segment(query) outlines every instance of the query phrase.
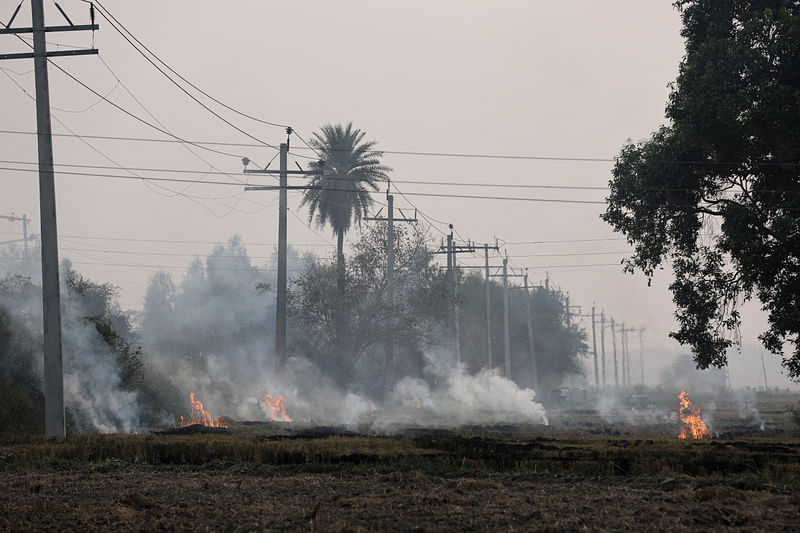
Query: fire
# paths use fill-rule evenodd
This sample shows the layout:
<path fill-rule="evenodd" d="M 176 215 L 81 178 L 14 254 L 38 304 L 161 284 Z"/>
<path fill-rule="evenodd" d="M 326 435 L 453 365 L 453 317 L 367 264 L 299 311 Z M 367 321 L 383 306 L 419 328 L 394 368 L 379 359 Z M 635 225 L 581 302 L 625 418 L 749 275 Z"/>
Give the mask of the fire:
<path fill-rule="evenodd" d="M 287 401 L 286 398 L 282 396 L 274 397 L 266 393 L 264 401 L 273 411 L 273 415 L 269 419 L 269 421 L 278 421 L 291 422 L 294 420 L 286 414 Z"/>
<path fill-rule="evenodd" d="M 222 416 L 212 419 L 211 414 L 204 409 L 203 403 L 196 399 L 194 392 L 190 392 L 190 400 L 192 407 L 191 415 L 187 418 L 181 416 L 181 426 L 188 426 L 198 424 L 211 427 L 225 428 L 226 426 L 222 424 Z"/>
<path fill-rule="evenodd" d="M 690 437 L 693 439 L 701 439 L 712 436 L 706 425 L 701 417 L 699 408 L 693 408 L 687 392 L 682 391 L 679 396 L 681 406 L 679 412 L 681 421 L 688 427 L 683 427 L 678 437 L 682 439 L 686 439 Z"/>

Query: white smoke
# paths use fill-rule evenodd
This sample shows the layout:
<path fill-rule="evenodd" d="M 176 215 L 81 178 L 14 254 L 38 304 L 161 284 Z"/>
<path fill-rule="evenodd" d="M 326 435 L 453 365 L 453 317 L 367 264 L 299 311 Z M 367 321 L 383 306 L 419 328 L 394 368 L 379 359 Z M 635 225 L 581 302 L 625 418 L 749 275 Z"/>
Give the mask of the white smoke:
<path fill-rule="evenodd" d="M 121 385 L 118 369 L 114 361 L 114 354 L 99 340 L 97 332 L 92 325 L 82 323 L 68 317 L 62 328 L 65 348 L 63 362 L 65 407 L 74 413 L 76 429 L 81 432 L 120 433 L 139 432 L 143 430 L 140 420 L 141 409 L 135 392 L 124 390 Z"/>
<path fill-rule="evenodd" d="M 419 425 L 430 425 L 452 427 L 468 424 L 511 423 L 536 424 L 549 424 L 543 405 L 535 401 L 535 393 L 532 389 L 521 388 L 512 381 L 500 375 L 496 369 L 485 369 L 474 375 L 469 375 L 460 367 L 451 372 L 440 385 L 432 387 L 422 379 L 410 377 L 403 378 L 393 390 L 393 403 L 399 406 L 416 408 L 419 412 L 402 411 L 396 415 L 389 414 L 382 422 L 395 423 L 413 422 Z"/>

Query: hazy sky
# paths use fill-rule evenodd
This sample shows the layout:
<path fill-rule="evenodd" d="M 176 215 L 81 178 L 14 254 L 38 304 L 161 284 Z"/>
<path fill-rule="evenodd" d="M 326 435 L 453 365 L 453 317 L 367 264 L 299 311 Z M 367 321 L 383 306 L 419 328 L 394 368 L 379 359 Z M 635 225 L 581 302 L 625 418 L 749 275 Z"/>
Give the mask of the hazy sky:
<path fill-rule="evenodd" d="M 618 321 L 646 329 L 645 345 L 655 350 L 676 347 L 666 336 L 673 324 L 668 271 L 658 275 L 649 289 L 644 277 L 624 275 L 617 264 L 630 248 L 598 218 L 604 205 L 485 199 L 489 196 L 546 199 L 604 201 L 604 190 L 510 188 L 506 185 L 604 187 L 609 181 L 612 158 L 627 139 L 641 140 L 662 124 L 669 83 L 674 80 L 683 51 L 679 15 L 666 0 L 501 1 L 241 1 L 173 0 L 168 2 L 104 0 L 103 4 L 137 38 L 183 76 L 223 102 L 263 120 L 291 125 L 306 139 L 323 124 L 351 121 L 386 151 L 533 156 L 566 160 L 429 156 L 386 153 L 396 185 L 408 197 L 395 196 L 395 207 L 418 208 L 433 224 L 432 234 L 438 239 L 454 223 L 458 238 L 503 243 L 514 269 L 528 268 L 533 282 L 549 277 L 587 314 L 594 303 Z M 56 164 L 109 166 L 113 168 L 60 167 L 70 172 L 230 182 L 234 185 L 175 183 L 61 174 L 56 183 L 61 254 L 92 279 L 119 284 L 123 307 L 140 308 L 147 280 L 159 267 L 169 271 L 177 282 L 193 257 L 206 255 L 215 243 L 240 234 L 257 263 L 262 263 L 273 250 L 277 231 L 277 192 L 243 192 L 242 156 L 264 166 L 276 153 L 211 115 L 163 77 L 98 14 L 100 29 L 93 37 L 101 55 L 55 59 L 58 65 L 126 110 L 187 140 L 246 144 L 242 146 L 212 145 L 226 156 L 170 142 L 161 143 L 59 136 L 54 141 Z M 101 100 L 51 66 L 50 73 L 54 133 L 101 136 L 170 139 Z M 32 60 L 2 61 L 0 157 L 5 168 L 35 169 L 36 137 L 13 132 L 35 132 Z M 25 213 L 34 220 L 32 231 L 39 233 L 37 173 L 1 170 L 0 214 Z M 289 195 L 289 243 L 322 254 L 329 254 L 335 242 L 328 228 L 310 228 L 296 192 Z M 197 96 L 250 135 L 275 146 L 285 140 L 283 129 L 253 122 Z M 49 48 L 92 45 L 90 32 L 48 33 Z M 751 345 L 766 322 L 756 308 L 745 314 L 744 342 Z M 88 22 L 88 5 L 77 0 L 60 0 L 75 24 Z M 21 225 L 0 220 L 0 241 L 21 236 Z M 1 36 L 3 51 L 23 51 L 27 48 L 12 36 Z M 0 1 L 0 20 L 7 21 L 18 1 Z M 294 136 L 291 145 L 301 165 L 310 154 Z M 64 23 L 52 3 L 46 3 L 47 24 Z M 13 26 L 30 24 L 30 4 L 26 2 Z M 430 193 L 472 195 L 479 199 L 423 196 Z M 483 264 L 482 257 L 460 256 L 463 264 Z M 249 176 L 251 183 L 266 183 L 269 178 Z"/>

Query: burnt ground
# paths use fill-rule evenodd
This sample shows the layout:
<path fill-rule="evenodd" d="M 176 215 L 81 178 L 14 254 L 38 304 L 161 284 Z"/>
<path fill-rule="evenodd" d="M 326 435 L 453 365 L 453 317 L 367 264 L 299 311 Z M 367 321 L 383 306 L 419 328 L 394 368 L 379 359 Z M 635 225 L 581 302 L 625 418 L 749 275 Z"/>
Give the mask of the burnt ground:
<path fill-rule="evenodd" d="M 596 531 L 800 531 L 800 493 L 774 485 L 748 490 L 727 485 L 704 485 L 670 478 L 659 480 L 592 480 L 501 476 L 440 477 L 414 472 L 381 474 L 311 473 L 281 474 L 244 465 L 217 472 L 158 471 L 140 467 L 114 472 L 80 471 L 27 471 L 7 473 L 0 481 L 0 529 L 4 531 L 288 531 L 307 530 L 330 531 L 455 531 L 459 530 Z"/>
<path fill-rule="evenodd" d="M 731 416 L 737 425 L 721 426 L 715 439 L 679 442 L 673 422 L 643 427 L 599 420 L 596 412 L 574 412 L 561 415 L 561 427 L 476 426 L 454 430 L 408 427 L 387 436 L 344 428 L 266 423 L 232 424 L 227 432 L 170 431 L 149 435 L 76 435 L 58 443 L 44 443 L 42 436 L 0 435 L 0 531 L 507 531 L 697 531 L 800 532 L 800 438 L 795 430 L 768 419 L 772 431 L 759 431 Z"/>

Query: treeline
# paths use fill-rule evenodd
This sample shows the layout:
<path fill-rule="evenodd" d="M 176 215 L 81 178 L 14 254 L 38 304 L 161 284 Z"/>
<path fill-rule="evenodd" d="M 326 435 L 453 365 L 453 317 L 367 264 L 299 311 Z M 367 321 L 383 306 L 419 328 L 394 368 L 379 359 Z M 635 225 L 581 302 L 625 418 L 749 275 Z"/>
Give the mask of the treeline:
<path fill-rule="evenodd" d="M 274 269 L 272 263 L 254 266 L 240 238 L 218 246 L 203 261 L 196 259 L 177 283 L 164 271 L 151 276 L 141 313 L 125 312 L 118 306 L 118 289 L 111 284 L 94 282 L 77 273 L 67 260 L 62 265 L 62 294 L 65 391 L 69 432 L 135 431 L 159 424 L 169 424 L 188 411 L 188 391 L 201 390 L 205 397 L 235 410 L 229 416 L 259 416 L 243 404 L 242 388 L 253 387 L 263 375 L 275 374 L 274 339 Z M 337 257 L 321 258 L 290 252 L 289 329 L 289 361 L 315 370 L 288 379 L 311 394 L 313 387 L 330 386 L 355 393 L 379 406 L 386 400 L 386 390 L 406 376 L 435 382 L 430 365 L 454 365 L 454 312 L 458 306 L 461 362 L 469 374 L 487 367 L 485 281 L 477 274 L 459 275 L 455 293 L 444 270 L 436 264 L 423 227 L 414 224 L 395 229 L 395 297 L 390 301 L 386 293 L 386 224 L 364 224 L 345 261 L 345 291 L 339 292 Z M 28 276 L 9 274 L 0 281 L 0 358 L 0 425 L 10 431 L 42 431 L 42 417 L 41 287 Z M 585 334 L 575 325 L 567 326 L 560 294 L 538 287 L 528 295 L 516 287 L 509 295 L 512 380 L 521 386 L 544 390 L 559 384 L 566 374 L 580 373 L 581 357 L 586 353 Z M 503 373 L 503 312 L 502 285 L 491 282 L 493 365 Z M 530 300 L 539 382 L 532 382 L 525 298 Z M 390 336 L 394 342 L 394 360 L 390 374 L 386 372 L 386 344 Z"/>

